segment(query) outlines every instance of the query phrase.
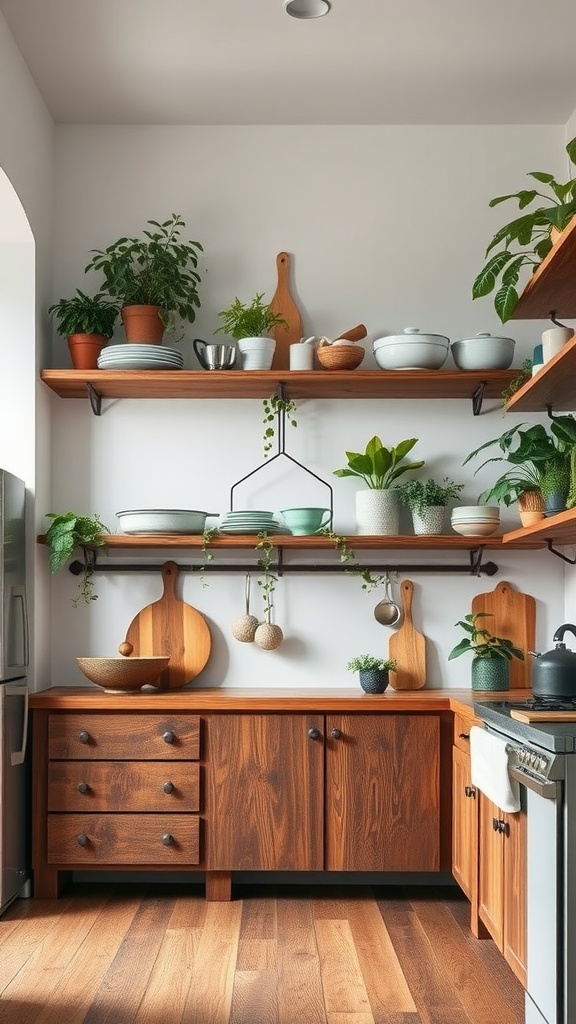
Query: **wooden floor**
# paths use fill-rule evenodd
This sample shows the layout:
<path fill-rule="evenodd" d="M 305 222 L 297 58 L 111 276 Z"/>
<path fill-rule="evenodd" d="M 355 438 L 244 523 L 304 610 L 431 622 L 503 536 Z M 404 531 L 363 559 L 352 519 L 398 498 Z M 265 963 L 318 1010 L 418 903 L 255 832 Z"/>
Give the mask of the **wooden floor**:
<path fill-rule="evenodd" d="M 0 1023 L 5 1024 L 497 1024 L 522 1024 L 524 992 L 491 940 L 475 940 L 467 929 L 468 903 L 452 888 L 415 888 L 238 887 L 231 903 L 205 903 L 202 890 L 166 885 L 140 886 L 78 885 L 59 901 L 17 900 L 0 921 Z"/>

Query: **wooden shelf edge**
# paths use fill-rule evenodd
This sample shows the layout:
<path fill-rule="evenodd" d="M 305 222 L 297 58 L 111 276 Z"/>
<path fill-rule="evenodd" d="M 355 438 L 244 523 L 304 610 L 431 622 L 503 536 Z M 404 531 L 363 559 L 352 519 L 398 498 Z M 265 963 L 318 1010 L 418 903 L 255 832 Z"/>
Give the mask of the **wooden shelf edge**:
<path fill-rule="evenodd" d="M 399 535 L 395 536 L 346 534 L 345 539 L 352 550 L 444 550 L 465 551 L 474 550 L 480 547 L 491 550 L 501 549 L 504 545 L 521 549 L 535 549 L 545 546 L 545 541 L 524 536 L 526 531 L 516 531 L 520 535 L 512 542 L 508 540 L 511 535 L 501 535 L 494 537 L 466 537 L 449 535 L 431 536 Z M 125 550 L 202 549 L 204 543 L 202 535 L 143 536 L 115 535 L 106 538 L 107 548 L 112 551 Z M 336 551 L 336 543 L 328 537 L 306 536 L 272 536 L 268 539 L 273 547 L 285 550 L 313 550 Z M 210 541 L 209 549 L 256 549 L 259 538 L 255 535 L 232 535 L 217 537 Z M 36 540 L 40 544 L 46 544 L 46 535 L 39 535 Z"/>
<path fill-rule="evenodd" d="M 521 293 L 518 303 L 512 315 L 512 319 L 548 319 L 552 313 L 560 317 L 571 318 L 576 317 L 576 290 L 571 287 L 567 290 L 568 298 L 563 300 L 558 298 L 557 281 L 562 269 L 573 263 L 576 258 L 576 215 L 566 227 L 546 257 L 539 265 Z"/>
<path fill-rule="evenodd" d="M 571 544 L 576 543 L 576 507 L 562 512 L 554 516 L 548 517 L 531 526 L 506 533 L 502 538 L 504 546 L 510 546 L 514 547 L 523 540 L 530 540 L 539 541 L 542 546 L 547 546 L 549 540 L 558 544 Z"/>
<path fill-rule="evenodd" d="M 574 382 L 576 371 L 576 336 L 563 346 L 560 352 L 547 362 L 540 371 L 522 386 L 507 403 L 506 412 L 544 411 L 548 408 L 564 410 L 576 407 L 576 389 Z"/>

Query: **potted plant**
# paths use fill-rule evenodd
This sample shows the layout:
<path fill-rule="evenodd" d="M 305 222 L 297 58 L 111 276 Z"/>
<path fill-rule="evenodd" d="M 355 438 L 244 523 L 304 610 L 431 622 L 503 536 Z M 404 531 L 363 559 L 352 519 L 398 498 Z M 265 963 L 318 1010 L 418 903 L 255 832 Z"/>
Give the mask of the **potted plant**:
<path fill-rule="evenodd" d="M 547 514 L 552 514 L 576 503 L 576 495 L 572 483 L 572 467 L 576 451 L 576 421 L 571 414 L 553 418 L 549 434 L 544 425 L 536 424 L 526 429 L 522 423 L 506 431 L 499 437 L 486 442 L 468 455 L 464 461 L 464 465 L 484 450 L 497 445 L 503 454 L 486 459 L 478 468 L 475 473 L 491 462 L 507 462 L 512 466 L 478 497 L 480 502 L 494 501 L 509 506 L 518 502 L 522 525 L 528 525 Z"/>
<path fill-rule="evenodd" d="M 217 314 L 224 322 L 214 333 L 222 332 L 238 341 L 245 370 L 263 370 L 270 369 L 276 344 L 275 339 L 269 337 L 269 331 L 276 326 L 288 327 L 286 320 L 278 313 L 274 312 L 268 304 L 264 302 L 264 292 L 255 295 L 249 303 L 243 303 L 237 296 L 227 309 L 221 311 Z"/>
<path fill-rule="evenodd" d="M 78 586 L 80 591 L 79 597 L 73 600 L 75 608 L 80 600 L 87 604 L 97 599 L 94 589 L 93 573 L 94 569 L 94 562 L 87 553 L 98 547 L 106 547 L 105 534 L 112 532 L 101 521 L 98 515 L 88 517 L 69 511 L 62 514 L 48 513 L 47 518 L 53 520 L 44 538 L 50 549 L 49 566 L 51 572 L 57 571 L 70 557 L 77 546 L 86 548 L 85 561 Z"/>
<path fill-rule="evenodd" d="M 386 660 L 369 655 L 360 655 L 349 661 L 346 667 L 348 671 L 359 673 L 359 678 L 362 689 L 368 693 L 384 693 L 389 683 L 389 671 L 396 671 L 396 662 L 390 659 Z"/>
<path fill-rule="evenodd" d="M 468 652 L 472 653 L 471 685 L 473 690 L 493 690 L 504 691 L 509 688 L 509 662 L 514 658 L 524 661 L 524 653 L 509 640 L 493 635 L 490 631 L 479 624 L 480 619 L 494 616 L 486 612 L 470 613 L 455 624 L 463 629 L 467 635 L 451 650 L 448 661 Z"/>
<path fill-rule="evenodd" d="M 424 481 L 414 479 L 405 481 L 398 486 L 399 502 L 410 509 L 412 516 L 415 535 L 438 535 L 443 533 L 444 523 L 444 510 L 450 500 L 457 499 L 465 484 L 457 484 L 446 477 L 439 483 L 431 477 Z"/>
<path fill-rule="evenodd" d="M 412 462 L 405 462 L 406 457 L 419 440 L 414 438 L 404 440 L 394 447 L 386 448 L 378 436 L 374 436 L 369 441 L 363 453 L 346 452 L 348 463 L 347 467 L 335 470 L 334 475 L 341 477 L 355 477 L 364 481 L 367 487 L 356 492 L 356 514 L 358 534 L 381 535 L 397 535 L 399 531 L 399 514 L 398 491 L 391 486 L 399 477 L 407 472 L 419 469 L 424 465 L 424 461 Z"/>
<path fill-rule="evenodd" d="M 516 287 L 524 268 L 530 268 L 533 273 L 551 249 L 553 242 L 551 232 L 561 232 L 568 224 L 576 212 L 576 177 L 559 184 L 551 173 L 536 171 L 528 174 L 549 191 L 543 193 L 537 187 L 493 198 L 488 204 L 491 208 L 509 200 L 517 200 L 519 211 L 526 211 L 528 207 L 533 207 L 499 229 L 492 239 L 486 250 L 485 256 L 489 258 L 473 283 L 472 294 L 474 299 L 490 294 L 501 277 L 501 282 L 494 298 L 494 308 L 503 323 L 510 319 L 519 300 L 519 295 Z M 571 164 L 576 163 L 576 137 L 565 146 Z"/>
<path fill-rule="evenodd" d="M 161 343 L 165 329 L 175 337 L 178 321 L 193 323 L 200 304 L 198 286 L 201 279 L 197 270 L 199 255 L 203 250 L 199 242 L 181 240 L 180 235 L 185 223 L 177 213 L 162 223 L 152 220 L 147 222 L 154 230 L 144 230 L 142 238 L 121 237 L 105 249 L 91 250 L 94 255 L 86 270 L 96 270 L 104 275 L 103 291 L 122 303 L 121 314 L 127 341 L 143 343 Z M 182 334 L 175 340 L 181 340 Z"/>
<path fill-rule="evenodd" d="M 76 288 L 76 294 L 70 298 L 63 298 L 49 307 L 48 312 L 57 322 L 57 333 L 67 338 L 72 364 L 75 369 L 95 369 L 100 352 L 114 332 L 114 326 L 119 310 L 118 303 L 106 299 L 101 292 L 91 296 Z"/>

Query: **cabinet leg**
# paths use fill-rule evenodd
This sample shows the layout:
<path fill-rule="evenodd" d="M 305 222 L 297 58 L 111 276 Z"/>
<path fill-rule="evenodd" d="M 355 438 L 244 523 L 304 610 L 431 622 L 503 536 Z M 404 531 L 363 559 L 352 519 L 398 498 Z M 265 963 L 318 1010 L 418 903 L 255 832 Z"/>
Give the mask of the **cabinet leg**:
<path fill-rule="evenodd" d="M 206 889 L 205 893 L 207 901 L 231 901 L 232 876 L 231 872 L 213 871 L 211 872 L 206 872 Z"/>
<path fill-rule="evenodd" d="M 33 892 L 34 898 L 43 899 L 58 899 L 71 880 L 72 876 L 72 872 L 68 871 L 60 871 L 56 868 L 52 868 L 44 865 L 41 870 L 34 868 L 34 875 Z"/>

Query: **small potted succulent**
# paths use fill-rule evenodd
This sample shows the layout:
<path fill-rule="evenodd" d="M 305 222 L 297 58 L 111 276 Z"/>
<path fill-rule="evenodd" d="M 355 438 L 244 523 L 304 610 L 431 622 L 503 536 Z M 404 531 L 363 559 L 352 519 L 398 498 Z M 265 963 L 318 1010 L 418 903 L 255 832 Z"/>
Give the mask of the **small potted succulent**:
<path fill-rule="evenodd" d="M 443 534 L 445 508 L 450 501 L 459 497 L 465 484 L 457 484 L 446 477 L 439 483 L 431 477 L 424 481 L 414 479 L 405 481 L 399 485 L 398 490 L 400 503 L 409 509 L 412 515 L 415 535 L 439 535 Z"/>
<path fill-rule="evenodd" d="M 79 597 L 73 600 L 74 607 L 81 601 L 87 604 L 97 599 L 94 589 L 93 573 L 94 569 L 94 562 L 87 553 L 98 547 L 106 547 L 105 534 L 110 534 L 110 529 L 102 523 L 98 515 L 88 517 L 69 511 L 62 514 L 50 513 L 45 516 L 52 521 L 44 538 L 50 549 L 49 560 L 50 571 L 54 572 L 64 565 L 77 547 L 85 547 L 86 555 L 78 586 L 80 592 Z"/>
<path fill-rule="evenodd" d="M 49 307 L 48 312 L 56 321 L 58 334 L 67 338 L 72 364 L 75 369 L 95 369 L 100 352 L 114 332 L 114 327 L 119 311 L 118 302 L 107 300 L 101 292 L 91 296 L 76 288 L 76 294 L 70 298 L 63 298 Z"/>
<path fill-rule="evenodd" d="M 255 370 L 270 369 L 275 349 L 275 339 L 268 336 L 270 331 L 275 326 L 289 327 L 285 319 L 278 313 L 274 312 L 268 304 L 264 302 L 264 292 L 255 295 L 249 303 L 243 303 L 237 296 L 228 308 L 217 314 L 224 322 L 214 333 L 224 333 L 238 341 L 238 346 L 241 352 L 244 370 Z"/>
<path fill-rule="evenodd" d="M 394 447 L 386 448 L 378 436 L 374 436 L 369 441 L 363 453 L 346 451 L 348 466 L 334 471 L 334 475 L 341 477 L 355 477 L 364 481 L 366 488 L 356 492 L 356 517 L 358 534 L 378 535 L 397 535 L 399 531 L 399 511 L 398 490 L 392 486 L 398 478 L 407 472 L 419 469 L 424 465 L 424 461 L 410 462 L 405 461 L 407 455 L 417 443 L 418 439 L 412 438 L 404 440 Z"/>
<path fill-rule="evenodd" d="M 170 218 L 162 223 L 152 220 L 147 222 L 154 230 L 143 230 L 143 238 L 121 237 L 105 249 L 92 249 L 93 257 L 85 269 L 100 271 L 104 276 L 103 291 L 121 303 L 121 315 L 127 341 L 139 343 L 161 343 L 165 329 L 175 337 L 178 321 L 193 323 L 200 304 L 198 289 L 201 278 L 197 270 L 199 254 L 204 250 L 199 242 L 181 240 L 180 236 L 185 224 L 179 214 L 172 214 Z M 182 340 L 182 333 L 174 340 Z"/>
<path fill-rule="evenodd" d="M 469 651 L 473 656 L 471 671 L 471 684 L 473 690 L 507 691 L 509 687 L 509 662 L 514 658 L 524 661 L 524 653 L 508 639 L 495 636 L 479 623 L 480 619 L 493 617 L 491 613 L 479 612 L 465 615 L 463 619 L 454 624 L 464 629 L 466 636 L 451 650 L 448 660 L 452 660 Z"/>
<path fill-rule="evenodd" d="M 359 673 L 360 684 L 363 690 L 368 693 L 384 693 L 389 683 L 389 672 L 395 671 L 397 666 L 394 660 L 378 658 L 370 655 L 360 655 L 349 661 L 346 667 L 348 671 Z"/>

